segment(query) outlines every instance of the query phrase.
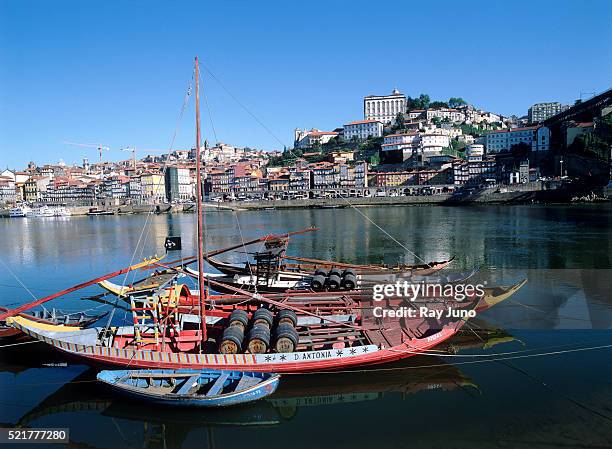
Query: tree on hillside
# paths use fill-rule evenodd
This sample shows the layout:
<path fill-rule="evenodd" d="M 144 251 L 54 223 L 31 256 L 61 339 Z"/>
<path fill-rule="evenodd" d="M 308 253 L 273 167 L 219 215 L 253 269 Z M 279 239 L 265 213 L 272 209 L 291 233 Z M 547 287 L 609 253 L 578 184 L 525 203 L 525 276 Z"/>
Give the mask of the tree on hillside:
<path fill-rule="evenodd" d="M 421 94 L 419 97 L 419 100 L 421 104 L 421 108 L 423 109 L 427 109 L 430 105 L 430 99 L 429 95 L 425 94 Z"/>
<path fill-rule="evenodd" d="M 407 97 L 407 110 L 420 109 L 427 109 L 430 105 L 430 99 L 429 95 L 425 94 L 421 94 L 418 98 Z"/>
<path fill-rule="evenodd" d="M 391 131 L 394 132 L 401 130 L 403 130 L 405 125 L 405 117 L 403 113 L 399 112 L 396 117 L 393 126 L 391 127 Z"/>
<path fill-rule="evenodd" d="M 468 104 L 467 103 L 465 100 L 460 97 L 451 97 L 448 102 L 449 107 L 454 108 L 464 105 Z"/>
<path fill-rule="evenodd" d="M 449 106 L 449 104 L 445 102 L 441 101 L 433 101 L 435 102 L 431 102 L 429 106 L 431 108 L 437 109 L 438 108 L 448 108 Z"/>

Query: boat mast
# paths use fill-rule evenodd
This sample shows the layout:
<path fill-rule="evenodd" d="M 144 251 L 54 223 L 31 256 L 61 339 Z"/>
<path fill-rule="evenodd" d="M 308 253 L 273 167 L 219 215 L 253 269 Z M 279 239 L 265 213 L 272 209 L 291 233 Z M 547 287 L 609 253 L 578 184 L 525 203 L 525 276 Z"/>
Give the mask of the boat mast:
<path fill-rule="evenodd" d="M 201 140 L 200 131 L 200 112 L 199 108 L 200 104 L 199 97 L 199 67 L 198 58 L 196 55 L 195 60 L 195 90 L 196 132 L 196 176 L 197 208 L 197 236 L 198 246 L 197 250 L 198 268 L 199 304 L 200 313 L 201 335 L 200 348 L 207 339 L 207 333 L 205 317 L 205 302 L 206 292 L 204 288 L 203 273 L 203 256 L 202 252 L 203 244 L 203 223 L 202 202 L 201 169 L 200 144 Z"/>

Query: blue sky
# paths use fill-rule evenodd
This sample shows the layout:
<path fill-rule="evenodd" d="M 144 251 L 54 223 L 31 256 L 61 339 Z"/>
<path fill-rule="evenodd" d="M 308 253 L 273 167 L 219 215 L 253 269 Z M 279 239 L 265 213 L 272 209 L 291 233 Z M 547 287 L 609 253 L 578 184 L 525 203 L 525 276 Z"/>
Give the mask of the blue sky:
<path fill-rule="evenodd" d="M 609 1 L 417 2 L 351 2 L 155 1 L 56 1 L 2 0 L 0 4 L 0 167 L 22 168 L 31 158 L 37 162 L 79 162 L 84 155 L 96 160 L 97 152 L 65 145 L 63 141 L 102 142 L 114 149 L 104 156 L 114 160 L 128 157 L 116 149 L 129 146 L 151 149 L 168 149 L 173 134 L 196 53 L 236 97 L 254 113 L 283 143 L 292 144 L 294 127 L 330 129 L 362 117 L 362 96 L 388 93 L 395 87 L 412 96 L 427 92 L 434 100 L 460 96 L 480 107 L 505 114 L 525 114 L 530 104 L 540 101 L 573 102 L 582 92 L 599 91 L 612 87 L 612 5 Z M 203 107 L 204 136 L 210 140 L 280 150 L 280 144 L 231 98 L 215 80 L 205 73 L 203 88 L 210 104 L 217 140 Z M 192 101 L 181 124 L 175 148 L 190 148 L 194 142 Z"/>

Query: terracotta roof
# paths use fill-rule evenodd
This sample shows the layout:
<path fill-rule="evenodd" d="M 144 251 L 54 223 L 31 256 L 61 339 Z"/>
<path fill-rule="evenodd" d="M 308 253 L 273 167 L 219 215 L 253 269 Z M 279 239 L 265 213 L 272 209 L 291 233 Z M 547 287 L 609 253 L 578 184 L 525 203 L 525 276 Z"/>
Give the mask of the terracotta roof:
<path fill-rule="evenodd" d="M 372 123 L 383 123 L 378 120 L 362 120 L 360 121 L 355 121 L 347 123 L 345 126 L 350 125 L 354 125 Z"/>
<path fill-rule="evenodd" d="M 381 147 L 384 146 L 389 146 L 406 145 L 411 145 L 411 143 L 401 142 L 395 142 L 397 143 L 392 143 L 382 144 Z"/>
<path fill-rule="evenodd" d="M 311 131 L 307 133 L 309 134 L 307 135 L 312 136 L 331 135 L 338 135 L 339 133 L 331 131 Z"/>
<path fill-rule="evenodd" d="M 405 136 L 413 136 L 418 134 L 418 132 L 410 132 L 406 133 L 400 133 L 392 134 L 384 136 L 386 138 L 390 137 Z"/>
<path fill-rule="evenodd" d="M 516 128 L 501 130 L 494 130 L 487 132 L 487 134 L 502 133 L 515 132 L 519 131 L 532 130 L 539 128 L 539 126 L 532 126 L 530 127 L 526 127 Z"/>

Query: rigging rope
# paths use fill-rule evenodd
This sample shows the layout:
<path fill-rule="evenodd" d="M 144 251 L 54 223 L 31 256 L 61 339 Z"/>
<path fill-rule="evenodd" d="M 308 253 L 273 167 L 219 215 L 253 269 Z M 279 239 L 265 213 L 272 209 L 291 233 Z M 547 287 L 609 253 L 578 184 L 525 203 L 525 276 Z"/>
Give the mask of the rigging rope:
<path fill-rule="evenodd" d="M 35 300 L 39 299 L 32 293 L 32 292 L 21 280 L 1 258 L 0 257 L 0 262 L 5 268 L 16 280 L 32 297 Z M 44 311 L 48 312 L 44 305 L 41 305 Z"/>

